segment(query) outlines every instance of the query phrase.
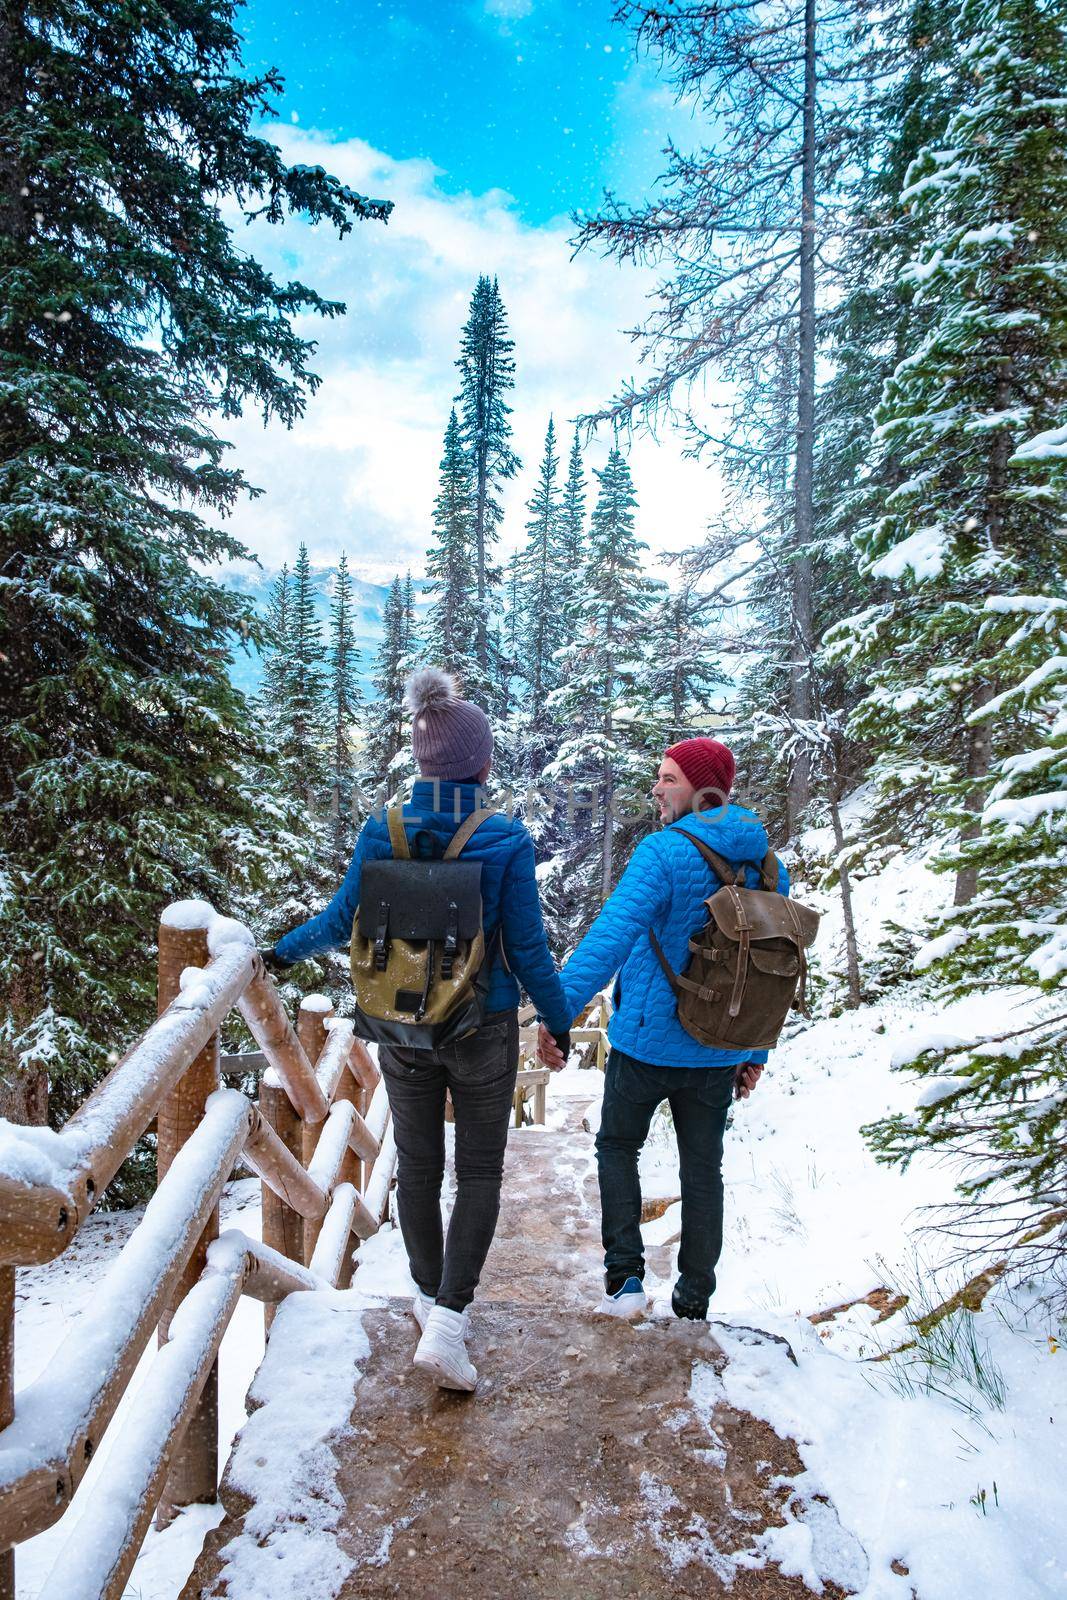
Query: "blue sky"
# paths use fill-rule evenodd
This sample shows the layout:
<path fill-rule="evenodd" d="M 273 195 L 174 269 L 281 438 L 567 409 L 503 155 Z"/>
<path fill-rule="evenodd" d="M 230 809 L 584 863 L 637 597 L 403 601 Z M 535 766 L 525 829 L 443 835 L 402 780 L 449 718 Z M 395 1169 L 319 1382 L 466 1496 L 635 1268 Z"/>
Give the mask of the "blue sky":
<path fill-rule="evenodd" d="M 610 24 L 611 0 L 408 0 L 407 4 L 316 0 L 294 13 L 275 0 L 252 0 L 241 15 L 247 69 L 276 64 L 287 83 L 267 132 L 290 161 L 320 164 L 357 190 L 395 202 L 389 225 L 359 224 L 343 241 L 300 220 L 238 228 L 238 237 L 280 278 L 294 277 L 347 304 L 348 315 L 332 323 L 300 318 L 300 331 L 319 342 L 313 365 L 324 381 L 291 432 L 248 416 L 226 428 L 240 466 L 264 494 L 235 513 L 234 530 L 269 568 L 293 559 L 300 540 L 308 541 L 313 559 L 332 565 L 343 548 L 358 575 L 380 582 L 407 568 L 420 573 L 429 541 L 443 435 L 456 389 L 455 355 L 474 283 L 482 272 L 498 277 L 515 344 L 514 443 L 524 465 L 505 488 L 501 554 L 522 543 L 529 498 L 550 414 L 566 444 L 576 416 L 600 408 L 627 379 L 640 378 L 639 353 L 627 332 L 644 318 L 656 275 L 585 253 L 572 260 L 570 212 L 595 207 L 605 185 L 639 201 L 659 172 L 659 151 L 671 132 L 689 143 L 693 127 L 649 62 L 636 61 L 627 32 Z M 630 447 L 642 535 L 657 553 L 697 543 L 720 497 L 714 472 L 683 458 L 679 441 L 665 428 L 657 441 L 637 436 Z M 604 433 L 587 450 L 590 507 L 611 439 Z"/>
<path fill-rule="evenodd" d="M 661 169 L 660 153 L 668 125 L 684 129 L 688 119 L 682 110 L 672 110 L 651 62 L 636 60 L 629 32 L 612 23 L 613 0 L 387 0 L 307 0 L 296 11 L 282 0 L 251 0 L 243 15 L 248 66 L 276 64 L 287 78 L 280 116 L 345 137 L 358 136 L 397 159 L 426 158 L 441 169 L 441 188 L 450 193 L 507 189 L 523 219 L 534 226 L 576 209 L 594 209 L 606 185 L 624 184 L 637 194 Z"/>

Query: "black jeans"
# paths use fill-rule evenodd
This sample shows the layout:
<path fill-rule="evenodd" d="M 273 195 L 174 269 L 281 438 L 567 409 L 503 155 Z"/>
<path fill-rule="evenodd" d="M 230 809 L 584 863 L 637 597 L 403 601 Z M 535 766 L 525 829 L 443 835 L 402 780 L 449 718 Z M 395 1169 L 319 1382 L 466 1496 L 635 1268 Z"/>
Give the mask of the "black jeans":
<path fill-rule="evenodd" d="M 643 1063 L 613 1047 L 607 1062 L 601 1121 L 596 1143 L 601 1202 L 606 1286 L 613 1291 L 629 1276 L 644 1277 L 644 1263 L 638 1159 L 656 1109 L 665 1098 L 670 1105 L 678 1142 L 682 1210 L 678 1289 L 682 1297 L 703 1305 L 715 1289 L 715 1266 L 722 1251 L 723 1187 L 721 1172 L 723 1137 L 735 1082 L 735 1068 L 669 1068 Z"/>
<path fill-rule="evenodd" d="M 398 1157 L 398 1213 L 412 1276 L 419 1289 L 441 1306 L 461 1313 L 473 1298 L 497 1224 L 504 1158 L 518 1066 L 519 1042 L 517 1010 L 490 1013 L 481 1028 L 464 1039 L 435 1051 L 380 1046 L 379 1059 L 392 1113 Z M 446 1087 L 451 1093 L 455 1119 L 456 1196 L 445 1242 L 440 1203 L 445 1157 L 444 1115 Z"/>

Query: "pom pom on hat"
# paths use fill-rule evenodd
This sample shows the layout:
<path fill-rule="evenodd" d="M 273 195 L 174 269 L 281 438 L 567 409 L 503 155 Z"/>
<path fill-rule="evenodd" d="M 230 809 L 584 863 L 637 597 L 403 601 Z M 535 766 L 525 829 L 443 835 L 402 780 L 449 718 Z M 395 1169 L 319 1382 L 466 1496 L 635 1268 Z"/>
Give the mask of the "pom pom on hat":
<path fill-rule="evenodd" d="M 405 684 L 404 703 L 414 716 L 432 707 L 439 708 L 451 700 L 459 700 L 455 679 L 442 669 L 433 666 L 420 669 L 410 676 Z"/>

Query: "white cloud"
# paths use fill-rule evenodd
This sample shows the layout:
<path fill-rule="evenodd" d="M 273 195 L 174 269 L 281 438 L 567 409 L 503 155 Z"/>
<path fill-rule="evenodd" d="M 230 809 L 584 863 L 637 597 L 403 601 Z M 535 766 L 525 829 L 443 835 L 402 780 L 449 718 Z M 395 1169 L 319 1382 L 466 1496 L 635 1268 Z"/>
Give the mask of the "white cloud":
<path fill-rule="evenodd" d="M 324 382 L 291 432 L 247 417 L 228 429 L 239 465 L 266 493 L 234 514 L 233 529 L 269 567 L 292 557 L 301 538 L 325 562 L 345 549 L 361 574 L 384 577 L 409 565 L 420 572 L 429 535 L 442 437 L 456 385 L 455 355 L 473 284 L 480 272 L 498 275 L 516 347 L 515 442 L 525 469 L 506 489 L 503 545 L 508 548 L 522 539 L 525 509 L 550 410 L 567 447 L 571 417 L 602 405 L 635 366 L 635 348 L 621 330 L 640 321 L 652 277 L 585 254 L 571 261 L 567 219 L 536 228 L 523 223 L 506 192 L 451 196 L 439 185 L 440 172 L 429 160 L 395 160 L 357 139 L 341 141 L 283 124 L 269 130 L 289 161 L 321 164 L 352 187 L 396 202 L 390 224 L 360 223 L 345 240 L 297 220 L 275 229 L 259 223 L 248 231 L 249 247 L 281 276 L 293 276 L 348 304 L 348 315 L 332 323 L 303 318 L 300 331 L 320 342 L 313 366 Z M 698 541 L 718 498 L 717 481 L 707 468 L 683 459 L 679 438 L 666 432 L 658 442 L 635 437 L 630 455 L 639 499 L 641 534 L 660 552 Z M 589 446 L 588 465 L 602 466 L 609 445 L 606 436 Z"/>

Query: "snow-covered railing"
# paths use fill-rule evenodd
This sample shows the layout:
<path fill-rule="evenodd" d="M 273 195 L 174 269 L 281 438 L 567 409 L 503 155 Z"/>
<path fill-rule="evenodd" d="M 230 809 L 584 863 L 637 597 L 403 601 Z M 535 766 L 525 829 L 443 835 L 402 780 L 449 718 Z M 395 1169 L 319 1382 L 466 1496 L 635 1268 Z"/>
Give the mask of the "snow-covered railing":
<path fill-rule="evenodd" d="M 159 930 L 159 1017 L 61 1131 L 0 1125 L 0 1549 L 0 1600 L 14 1598 L 14 1547 L 64 1515 L 156 1329 L 161 1348 L 87 1505 L 41 1594 L 66 1600 L 119 1600 L 156 1507 L 165 1522 L 180 1505 L 215 1498 L 218 1478 L 216 1357 L 241 1294 L 264 1301 L 266 1319 L 287 1294 L 344 1287 L 351 1277 L 353 1239 L 373 1235 L 385 1215 L 396 1159 L 383 1083 L 365 1047 L 322 997 L 305 998 L 294 1030 L 247 930 L 199 902 L 183 902 L 165 911 Z M 158 1189 L 93 1302 L 39 1378 L 15 1397 L 12 1382 L 15 1268 L 50 1260 L 66 1248 L 133 1147 L 155 1118 L 158 1132 Z M 236 1005 L 268 1062 L 257 1103 L 219 1084 L 218 1026 Z M 259 1175 L 263 1188 L 263 1242 L 231 1230 L 218 1238 L 218 1196 L 239 1160 Z"/>

